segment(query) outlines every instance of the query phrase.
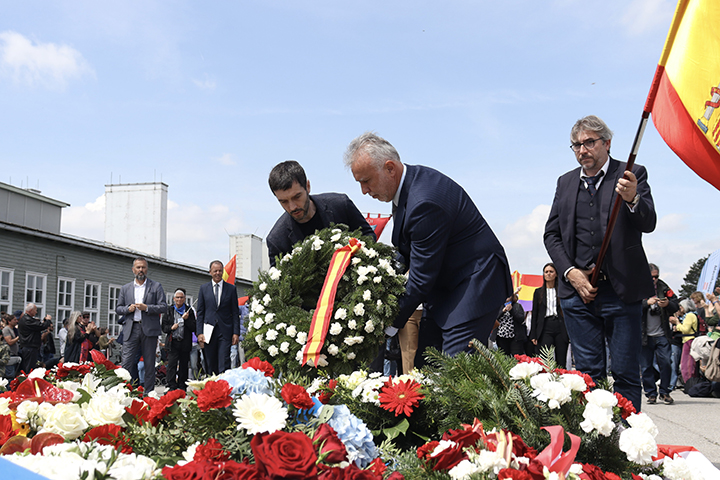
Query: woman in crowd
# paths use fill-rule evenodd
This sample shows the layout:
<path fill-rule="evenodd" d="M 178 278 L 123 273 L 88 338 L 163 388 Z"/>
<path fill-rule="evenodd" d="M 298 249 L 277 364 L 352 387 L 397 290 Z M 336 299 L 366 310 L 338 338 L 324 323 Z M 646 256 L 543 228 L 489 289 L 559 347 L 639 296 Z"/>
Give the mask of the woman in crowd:
<path fill-rule="evenodd" d="M 81 312 L 73 311 L 70 316 L 68 323 L 68 331 L 64 355 L 64 363 L 79 363 L 87 361 L 89 357 L 89 352 L 98 341 L 98 332 L 94 322 L 89 321 L 90 314 L 81 314 Z"/>
<path fill-rule="evenodd" d="M 185 390 L 188 377 L 191 350 L 193 345 L 193 334 L 196 330 L 196 317 L 193 309 L 186 302 L 186 290 L 178 287 L 173 297 L 173 304 L 168 306 L 168 310 L 163 319 L 162 326 L 163 332 L 167 334 L 166 343 L 168 354 L 167 372 L 168 386 L 171 390 L 180 389 Z"/>
<path fill-rule="evenodd" d="M 690 348 L 693 340 L 697 334 L 698 321 L 695 312 L 695 305 L 693 301 L 689 299 L 685 299 L 680 302 L 680 308 L 676 315 L 669 317 L 669 321 L 673 326 L 673 330 L 680 333 L 682 337 L 682 352 L 680 362 L 680 367 L 683 380 L 685 382 L 696 373 L 695 361 L 690 354 Z"/>
<path fill-rule="evenodd" d="M 544 285 L 534 290 L 532 309 L 532 321 L 530 335 L 530 340 L 536 347 L 536 354 L 539 354 L 542 347 L 555 346 L 555 360 L 559 367 L 565 369 L 569 339 L 558 297 L 557 288 L 557 272 L 553 263 L 547 263 L 543 268 Z"/>
<path fill-rule="evenodd" d="M 518 302 L 517 294 L 513 294 L 507 301 L 506 305 L 501 310 L 497 322 L 496 343 L 499 349 L 501 349 L 508 355 L 519 355 L 524 354 L 524 344 L 527 338 L 525 322 L 525 313 L 522 307 Z"/>

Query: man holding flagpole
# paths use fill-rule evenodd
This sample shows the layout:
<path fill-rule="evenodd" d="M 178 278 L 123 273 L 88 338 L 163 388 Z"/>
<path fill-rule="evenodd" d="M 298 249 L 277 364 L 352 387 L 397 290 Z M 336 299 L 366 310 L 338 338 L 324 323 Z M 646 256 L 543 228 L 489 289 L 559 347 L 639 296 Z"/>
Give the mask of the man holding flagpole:
<path fill-rule="evenodd" d="M 641 349 L 642 299 L 654 296 L 654 287 L 641 239 L 643 233 L 652 233 L 656 224 L 656 215 L 645 168 L 636 164 L 631 171 L 625 171 L 625 164 L 609 157 L 612 132 L 602 120 L 594 115 L 577 120 L 571 131 L 571 147 L 580 166 L 559 178 L 550 214 L 545 227 L 544 240 L 546 248 L 557 269 L 560 280 L 558 287 L 560 299 L 577 369 L 588 374 L 596 381 L 607 376 L 606 342 L 609 349 L 615 391 L 626 397 L 640 411 L 642 395 L 638 353 Z M 618 194 L 623 201 L 602 265 L 595 266 L 608 223 L 611 208 Z M 598 285 L 592 286 L 589 277 L 593 268 L 599 268 Z"/>

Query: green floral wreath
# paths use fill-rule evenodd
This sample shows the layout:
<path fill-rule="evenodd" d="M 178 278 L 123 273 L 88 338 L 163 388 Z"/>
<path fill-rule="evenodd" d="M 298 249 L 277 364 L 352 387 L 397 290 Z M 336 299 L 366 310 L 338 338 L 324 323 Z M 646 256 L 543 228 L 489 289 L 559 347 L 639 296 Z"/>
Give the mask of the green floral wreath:
<path fill-rule="evenodd" d="M 272 363 L 274 367 L 287 372 L 296 371 L 313 376 L 321 371 L 330 375 L 349 373 L 370 363 L 375 357 L 384 339 L 384 328 L 392 324 L 398 311 L 398 297 L 404 292 L 405 276 L 398 275 L 394 268 L 394 248 L 361 235 L 360 229 L 350 233 L 345 225 L 332 225 L 297 243 L 290 254 L 277 258 L 276 265 L 265 272 L 261 272 L 250 293 L 250 312 L 248 316 L 248 330 L 244 343 L 247 356 L 257 356 Z M 351 237 L 359 239 L 363 246 L 353 257 L 338 285 L 329 329 L 321 352 L 318 370 L 311 366 L 301 366 L 303 350 L 314 312 L 332 256 L 337 249 L 348 244 Z"/>

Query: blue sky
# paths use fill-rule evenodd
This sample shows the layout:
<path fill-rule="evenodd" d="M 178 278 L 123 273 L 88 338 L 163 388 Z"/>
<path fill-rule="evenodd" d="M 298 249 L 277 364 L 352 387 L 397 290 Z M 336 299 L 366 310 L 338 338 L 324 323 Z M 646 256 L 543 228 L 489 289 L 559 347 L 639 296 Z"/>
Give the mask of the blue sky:
<path fill-rule="evenodd" d="M 389 206 L 364 196 L 342 163 L 343 151 L 352 138 L 371 129 L 393 143 L 406 163 L 428 165 L 443 171 L 465 187 L 504 245 L 513 270 L 537 274 L 548 259 L 542 243 L 542 233 L 559 175 L 578 165 L 568 147 L 570 126 L 580 117 L 596 113 L 615 131 L 611 154 L 624 161 L 627 157 L 676 4 L 669 0 L 445 1 L 388 1 L 97 2 L 91 1 L 21 2 L 0 0 L 0 181 L 40 189 L 46 195 L 72 204 L 64 211 L 63 232 L 103 240 L 103 185 L 161 180 L 169 185 L 168 257 L 198 266 L 228 255 L 228 233 L 252 233 L 264 237 L 282 211 L 266 185 L 270 168 L 282 160 L 296 159 L 306 168 L 314 192 L 345 191 L 363 212 L 390 213 Z M 661 276 L 677 289 L 692 262 L 720 247 L 720 232 L 714 214 L 719 192 L 687 169 L 649 125 L 636 162 L 647 166 L 659 217 L 658 228 L 643 240 L 650 260 L 661 266 Z"/>

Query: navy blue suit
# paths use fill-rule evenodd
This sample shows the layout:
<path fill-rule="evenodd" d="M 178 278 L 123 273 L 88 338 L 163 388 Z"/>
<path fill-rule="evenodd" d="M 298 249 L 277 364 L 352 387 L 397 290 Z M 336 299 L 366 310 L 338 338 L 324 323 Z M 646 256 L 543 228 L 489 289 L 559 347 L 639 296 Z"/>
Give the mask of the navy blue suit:
<path fill-rule="evenodd" d="M 639 412 L 641 405 L 641 392 L 638 355 L 641 349 L 641 301 L 654 295 L 654 286 L 641 240 L 642 234 L 652 232 L 656 223 L 656 215 L 645 168 L 635 164 L 633 171 L 637 178 L 637 189 L 640 199 L 633 212 L 625 204 L 621 207 L 601 270 L 607 278 L 598 282 L 595 300 L 586 305 L 564 275 L 570 267 L 585 268 L 587 265 L 575 265 L 578 244 L 576 215 L 581 189 L 585 188 L 580 178 L 581 166 L 559 177 L 550 215 L 545 227 L 544 240 L 547 251 L 557 269 L 559 297 L 577 368 L 597 380 L 605 377 L 607 373 L 605 346 L 606 340 L 610 352 L 614 389 L 630 400 Z M 594 236 L 599 240 L 604 236 L 612 207 L 616 197 L 615 186 L 624 173 L 626 164 L 608 157 L 608 170 L 593 199 L 599 206 L 601 231 Z"/>
<path fill-rule="evenodd" d="M 440 346 L 446 353 L 454 354 L 467 349 L 468 342 L 474 338 L 486 343 L 498 311 L 512 292 L 512 284 L 504 249 L 464 189 L 446 175 L 425 166 L 405 165 L 407 172 L 402 186 L 394 219 L 392 242 L 398 248 L 401 259 L 410 269 L 405 295 L 400 298 L 400 311 L 393 325 L 401 329 L 420 303 L 424 304 L 426 312 L 442 332 L 442 346 L 427 336 L 437 334 L 426 328 L 420 330 L 420 344 Z"/>
<path fill-rule="evenodd" d="M 316 208 L 315 215 L 319 215 L 323 228 L 329 227 L 331 223 L 348 225 L 350 231 L 362 228 L 362 234 L 376 238 L 373 228 L 368 223 L 361 213 L 347 195 L 338 193 L 325 193 L 317 195 L 309 195 Z M 297 222 L 286 212 L 277 220 L 266 239 L 271 267 L 275 265 L 275 257 L 290 252 L 294 244 L 305 238 Z"/>
<path fill-rule="evenodd" d="M 240 335 L 240 323 L 237 291 L 235 285 L 222 281 L 222 291 L 219 305 L 216 304 L 212 281 L 201 285 L 198 296 L 197 309 L 197 335 L 203 334 L 205 323 L 213 325 L 214 329 L 210 341 L 204 346 L 204 354 L 209 372 L 214 374 L 221 373 L 230 368 L 230 351 L 232 335 Z"/>

